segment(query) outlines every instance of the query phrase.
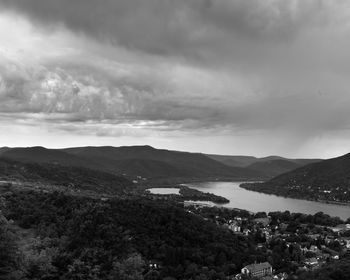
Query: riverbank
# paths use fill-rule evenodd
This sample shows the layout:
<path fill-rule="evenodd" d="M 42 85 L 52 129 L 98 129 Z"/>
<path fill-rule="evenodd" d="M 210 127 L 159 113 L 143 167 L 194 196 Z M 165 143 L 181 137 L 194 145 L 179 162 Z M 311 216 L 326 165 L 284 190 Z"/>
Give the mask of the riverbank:
<path fill-rule="evenodd" d="M 205 192 L 209 192 L 226 198 L 231 201 L 227 204 L 216 206 L 222 206 L 226 208 L 232 208 L 245 209 L 252 212 L 266 212 L 266 213 L 278 211 L 290 211 L 290 213 L 301 213 L 314 215 L 315 213 L 322 212 L 331 216 L 338 217 L 346 221 L 350 216 L 350 206 L 344 205 L 323 203 L 309 200 L 293 198 L 289 198 L 248 190 L 238 186 L 241 184 L 246 182 L 206 182 L 204 183 L 189 183 L 188 186 L 195 189 Z"/>
<path fill-rule="evenodd" d="M 286 198 L 299 199 L 308 201 L 312 201 L 320 203 L 331 204 L 336 205 L 349 206 L 350 208 L 350 202 L 335 201 L 333 200 L 321 199 L 317 198 L 307 195 L 304 193 L 301 194 L 301 191 L 297 192 L 292 191 L 283 189 L 276 190 L 276 188 L 272 188 L 268 186 L 265 189 L 263 184 L 259 183 L 243 183 L 239 185 L 239 187 L 247 190 L 270 195 L 274 195 L 280 197 Z"/>

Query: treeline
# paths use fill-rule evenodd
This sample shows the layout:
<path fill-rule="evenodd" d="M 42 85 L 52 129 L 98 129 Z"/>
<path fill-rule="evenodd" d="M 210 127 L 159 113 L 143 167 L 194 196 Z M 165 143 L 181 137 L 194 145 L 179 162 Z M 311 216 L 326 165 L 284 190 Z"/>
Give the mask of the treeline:
<path fill-rule="evenodd" d="M 313 215 L 309 214 L 297 213 L 290 213 L 289 211 L 279 212 L 281 211 L 277 211 L 275 212 L 269 212 L 268 214 L 272 219 L 272 224 L 274 224 L 278 222 L 293 223 L 298 224 L 311 224 L 325 226 L 336 226 L 336 225 L 344 223 L 344 221 L 338 217 L 333 217 L 329 215 L 322 212 L 319 212 Z M 350 223 L 350 216 L 349 218 L 346 222 L 346 223 Z"/>
<path fill-rule="evenodd" d="M 284 174 L 277 177 L 270 181 L 262 183 L 244 183 L 239 186 L 242 188 L 253 191 L 269 194 L 273 194 L 279 196 L 308 200 L 325 202 L 336 203 L 344 203 L 349 204 L 350 200 L 349 183 L 345 184 L 341 184 L 337 185 L 334 181 L 332 184 L 325 182 L 322 184 L 316 184 L 305 182 L 296 183 L 292 178 L 290 182 L 279 182 L 279 179 L 288 176 Z"/>

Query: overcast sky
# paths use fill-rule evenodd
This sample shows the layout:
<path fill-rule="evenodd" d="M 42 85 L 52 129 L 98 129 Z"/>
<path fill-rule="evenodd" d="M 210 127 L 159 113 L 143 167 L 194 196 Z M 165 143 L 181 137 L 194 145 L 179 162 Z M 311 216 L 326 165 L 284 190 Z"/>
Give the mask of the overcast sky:
<path fill-rule="evenodd" d="M 261 156 L 274 154 L 292 157 L 332 157 L 350 152 L 350 1 L 346 0 L 105 0 L 0 0 L 0 146 L 34 146 L 58 147 L 92 145 L 125 145 L 146 144 L 161 148 L 224 154 L 241 154 Z"/>

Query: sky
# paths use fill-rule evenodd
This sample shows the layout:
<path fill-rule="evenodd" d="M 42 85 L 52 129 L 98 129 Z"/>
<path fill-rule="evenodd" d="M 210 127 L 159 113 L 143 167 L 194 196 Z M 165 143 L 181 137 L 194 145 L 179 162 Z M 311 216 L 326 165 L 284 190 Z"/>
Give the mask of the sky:
<path fill-rule="evenodd" d="M 0 0 L 0 146 L 42 146 L 54 148 L 93 145 L 150 145 L 160 148 L 217 154 L 330 158 L 350 152 L 350 1 L 343 0 L 105 0 Z"/>

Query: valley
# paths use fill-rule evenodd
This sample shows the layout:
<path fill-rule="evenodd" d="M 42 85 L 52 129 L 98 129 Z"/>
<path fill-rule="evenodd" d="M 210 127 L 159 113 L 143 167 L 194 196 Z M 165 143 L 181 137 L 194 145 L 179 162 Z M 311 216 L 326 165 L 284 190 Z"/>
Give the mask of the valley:
<path fill-rule="evenodd" d="M 346 270 L 344 263 L 349 257 L 348 239 L 349 207 L 320 203 L 313 204 L 305 200 L 283 198 L 250 191 L 244 188 L 264 186 L 276 182 L 283 182 L 285 177 L 292 178 L 289 173 L 279 173 L 296 166 L 290 173 L 295 174 L 324 165 L 333 166 L 335 162 L 321 161 L 304 165 L 279 158 L 270 157 L 265 161 L 260 159 L 242 158 L 247 166 L 231 166 L 204 155 L 156 149 L 148 146 L 131 147 L 89 147 L 55 150 L 40 147 L 26 148 L 4 148 L 0 150 L 0 234 L 2 238 L 0 260 L 4 260 L 0 266 L 0 272 L 10 279 L 150 279 L 244 279 L 243 268 L 262 263 L 272 268 L 274 279 L 311 279 L 316 279 L 318 271 L 330 266 L 337 270 L 338 265 Z M 334 161 L 341 165 L 345 159 Z M 258 183 L 248 183 L 256 180 L 266 182 Z M 280 174 L 270 180 L 273 173 Z M 151 191 L 159 189 L 166 193 Z"/>

